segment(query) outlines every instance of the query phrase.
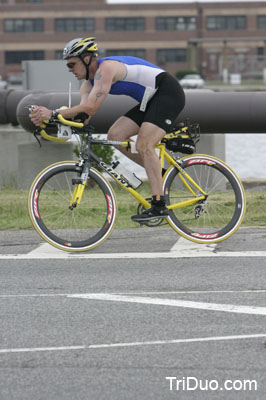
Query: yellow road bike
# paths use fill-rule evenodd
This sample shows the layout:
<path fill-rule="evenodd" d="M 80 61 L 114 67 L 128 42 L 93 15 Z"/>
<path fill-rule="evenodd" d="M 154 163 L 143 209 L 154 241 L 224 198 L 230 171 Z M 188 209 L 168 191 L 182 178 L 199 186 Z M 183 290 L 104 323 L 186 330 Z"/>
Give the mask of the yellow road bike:
<path fill-rule="evenodd" d="M 108 165 L 92 152 L 90 144 L 130 147 L 132 143 L 128 141 L 124 142 L 107 140 L 95 136 L 91 127 L 77 122 L 66 120 L 59 114 L 55 123 L 55 135 L 49 132 L 49 125 L 46 120 L 37 131 L 45 138 L 58 142 L 64 142 L 75 133 L 79 138 L 81 151 L 79 161 L 61 161 L 50 165 L 40 172 L 34 180 L 29 191 L 28 202 L 29 214 L 34 228 L 46 242 L 59 249 L 71 252 L 88 251 L 103 243 L 110 235 L 114 227 L 117 214 L 117 200 L 109 179 L 104 176 L 102 172 L 106 173 L 138 201 L 137 213 L 141 213 L 144 209 L 150 207 L 150 201 L 139 194 L 125 174 L 118 172 L 114 164 Z M 188 122 L 165 136 L 158 146 L 162 172 L 166 162 L 168 167 L 163 174 L 163 188 L 169 213 L 166 220 L 175 231 L 185 238 L 197 243 L 215 243 L 229 238 L 239 227 L 245 214 L 246 202 L 244 189 L 240 180 L 233 170 L 224 162 L 213 156 L 201 154 L 178 155 L 178 151 L 192 153 L 199 138 L 199 126 Z M 163 221 L 159 219 L 145 224 L 155 226 Z"/>

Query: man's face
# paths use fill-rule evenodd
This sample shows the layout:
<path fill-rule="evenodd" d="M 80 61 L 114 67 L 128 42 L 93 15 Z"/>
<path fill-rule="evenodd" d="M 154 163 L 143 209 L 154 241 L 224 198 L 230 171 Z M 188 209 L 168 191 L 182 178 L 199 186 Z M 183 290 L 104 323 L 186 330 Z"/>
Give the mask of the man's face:
<path fill-rule="evenodd" d="M 79 57 L 72 57 L 68 59 L 66 65 L 70 73 L 71 72 L 72 72 L 78 80 L 84 79 L 86 76 L 86 69 L 83 63 L 80 59 Z"/>

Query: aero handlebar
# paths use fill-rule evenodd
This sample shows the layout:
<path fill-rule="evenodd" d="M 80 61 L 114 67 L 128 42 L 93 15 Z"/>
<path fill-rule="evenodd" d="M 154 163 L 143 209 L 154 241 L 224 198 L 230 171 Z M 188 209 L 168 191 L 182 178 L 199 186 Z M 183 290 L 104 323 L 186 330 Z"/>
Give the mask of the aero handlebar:
<path fill-rule="evenodd" d="M 47 133 L 45 129 L 46 129 L 47 125 L 50 121 L 46 120 L 44 120 L 42 124 L 40 126 L 41 130 L 40 128 L 39 132 L 44 139 L 60 143 L 63 143 L 67 141 L 69 139 L 67 138 L 61 138 L 53 136 Z M 83 128 L 84 126 L 85 125 L 81 122 L 77 122 L 65 119 L 60 113 L 55 117 L 64 125 L 69 126 L 77 128 Z"/>

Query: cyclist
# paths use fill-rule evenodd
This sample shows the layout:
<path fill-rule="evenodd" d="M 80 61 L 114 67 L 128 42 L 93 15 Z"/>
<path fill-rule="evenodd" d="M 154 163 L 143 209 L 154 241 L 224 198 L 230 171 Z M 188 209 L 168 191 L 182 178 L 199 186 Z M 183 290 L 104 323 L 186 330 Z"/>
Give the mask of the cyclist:
<path fill-rule="evenodd" d="M 152 192 L 151 208 L 147 209 L 140 215 L 131 216 L 132 220 L 138 222 L 167 217 L 168 213 L 163 193 L 160 161 L 154 147 L 159 143 L 165 134 L 170 132 L 174 121 L 185 105 L 185 97 L 183 89 L 175 78 L 159 67 L 139 58 L 128 56 L 115 56 L 99 58 L 97 54 L 98 48 L 94 37 L 87 38 L 77 38 L 70 41 L 63 50 L 63 57 L 67 62 L 66 67 L 75 75 L 78 80 L 84 79 L 80 88 L 81 101 L 79 105 L 59 111 L 63 117 L 69 119 L 73 118 L 78 119 L 80 114 L 85 113 L 88 118 L 96 113 L 99 108 L 109 94 L 127 95 L 137 100 L 138 104 L 117 120 L 110 128 L 108 132 L 108 139 L 123 141 L 129 140 L 133 135 L 138 135 L 136 145 L 137 154 L 123 148 L 118 148 L 122 153 L 145 168 Z M 45 120 L 49 120 L 52 116 L 56 116 L 58 110 L 51 110 L 41 106 L 37 106 L 30 116 L 33 123 L 38 126 Z"/>

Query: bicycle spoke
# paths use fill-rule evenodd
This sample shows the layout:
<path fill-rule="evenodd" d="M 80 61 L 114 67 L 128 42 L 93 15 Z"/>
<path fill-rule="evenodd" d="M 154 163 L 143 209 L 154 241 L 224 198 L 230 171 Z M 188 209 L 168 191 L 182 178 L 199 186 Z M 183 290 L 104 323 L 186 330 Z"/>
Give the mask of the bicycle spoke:
<path fill-rule="evenodd" d="M 75 187 L 72 180 L 80 177 L 79 171 L 76 167 L 74 162 L 65 163 L 61 162 L 55 167 L 51 166 L 51 172 L 48 166 L 46 174 L 37 177 L 30 190 L 29 201 L 29 210 L 33 223 L 37 230 L 49 243 L 65 250 L 77 251 L 90 249 L 101 243 L 112 232 L 116 214 L 116 208 L 114 195 L 111 188 L 102 176 L 91 171 L 90 178 L 82 194 L 82 198 L 69 209 L 73 201 L 73 195 Z M 36 191 L 35 187 L 38 187 L 37 197 L 33 195 Z"/>
<path fill-rule="evenodd" d="M 206 240 L 213 241 L 217 238 L 224 237 L 231 234 L 235 226 L 238 227 L 242 220 L 245 209 L 245 197 L 241 184 L 225 164 L 219 160 L 206 156 L 201 155 L 200 158 L 191 156 L 191 164 L 190 157 L 186 158 L 182 167 L 197 184 L 201 191 L 194 186 L 192 182 L 189 183 L 189 188 L 195 193 L 194 197 L 179 175 L 181 172 L 174 168 L 167 178 L 166 186 L 170 206 L 181 201 L 184 205 L 181 207 L 173 207 L 171 210 L 169 224 L 176 230 L 187 237 L 192 240 L 196 237 L 195 241 Z M 202 196 L 202 191 L 208 194 L 205 200 L 200 200 L 193 205 L 185 206 L 186 199 L 188 201 L 198 196 Z M 241 207 L 236 207 L 236 204 L 241 205 Z"/>

